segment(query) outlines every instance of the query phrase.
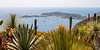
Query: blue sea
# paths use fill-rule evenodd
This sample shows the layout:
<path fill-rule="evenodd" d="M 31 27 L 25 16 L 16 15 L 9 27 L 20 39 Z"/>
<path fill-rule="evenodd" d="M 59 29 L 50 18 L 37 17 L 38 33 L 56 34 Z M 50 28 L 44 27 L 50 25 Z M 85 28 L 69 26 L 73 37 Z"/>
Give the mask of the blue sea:
<path fill-rule="evenodd" d="M 55 8 L 51 7 L 36 7 L 38 8 L 34 7 L 36 8 L 32 7 L 30 7 L 26 8 L 28 7 L 24 7 L 22 8 L 0 8 L 0 20 L 5 20 L 10 17 L 10 14 L 16 14 L 17 17 L 20 17 L 26 15 L 30 15 L 28 16 L 35 15 L 41 15 L 41 13 L 57 12 L 71 13 L 75 14 L 79 14 L 83 16 L 88 16 L 88 14 L 89 12 L 92 17 L 94 13 L 96 13 L 100 12 L 100 8 L 88 7 L 89 8 L 81 7 L 82 8 L 78 7 L 53 7 Z M 29 25 L 34 24 L 34 19 L 37 19 L 38 31 L 45 31 L 46 32 L 54 29 L 58 27 L 60 23 L 61 24 L 62 24 L 66 26 L 66 29 L 69 25 L 69 19 L 65 18 L 53 17 L 32 17 L 30 18 L 18 18 L 20 19 L 20 23 L 28 23 Z M 82 20 L 73 19 L 72 26 L 72 27 L 77 23 Z M 2 26 L 1 25 L 0 30 L 2 30 Z"/>

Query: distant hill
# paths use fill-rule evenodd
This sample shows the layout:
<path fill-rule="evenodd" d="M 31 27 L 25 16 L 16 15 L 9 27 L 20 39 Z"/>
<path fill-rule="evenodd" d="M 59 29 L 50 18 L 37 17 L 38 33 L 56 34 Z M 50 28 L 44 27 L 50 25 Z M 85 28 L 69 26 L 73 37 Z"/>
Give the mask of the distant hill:
<path fill-rule="evenodd" d="M 69 18 L 71 15 L 73 19 L 83 19 L 88 18 L 86 16 L 82 16 L 79 14 L 73 14 L 69 13 L 57 12 L 53 12 L 49 13 L 44 13 L 40 14 L 48 17 L 56 17 Z"/>

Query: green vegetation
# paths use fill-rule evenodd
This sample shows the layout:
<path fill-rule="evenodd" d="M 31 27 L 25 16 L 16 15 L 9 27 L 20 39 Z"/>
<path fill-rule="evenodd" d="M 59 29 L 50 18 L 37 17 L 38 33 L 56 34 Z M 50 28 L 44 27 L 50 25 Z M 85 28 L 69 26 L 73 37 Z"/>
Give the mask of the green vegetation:
<path fill-rule="evenodd" d="M 26 29 L 23 24 L 23 30 L 19 24 L 19 28 L 18 29 L 20 30 L 16 30 L 12 33 L 14 37 L 14 38 L 6 40 L 8 41 L 7 46 L 9 47 L 5 47 L 5 48 L 13 50 L 15 49 L 16 50 L 26 50 L 33 49 L 33 46 L 36 44 L 34 43 L 38 40 L 37 39 L 43 34 L 37 35 L 36 36 L 31 34 L 33 33 L 32 29 L 33 31 L 32 26 L 33 26 L 32 24 L 30 30 L 28 30 L 28 24 Z M 33 37 L 34 37 L 34 38 L 33 39 Z"/>
<path fill-rule="evenodd" d="M 80 37 L 80 33 L 76 31 L 71 32 L 71 35 L 70 32 L 66 29 L 67 28 L 62 25 L 59 25 L 59 28 L 55 30 L 53 30 L 49 33 L 48 34 L 44 39 L 41 39 L 41 40 L 35 48 L 37 50 L 84 50 L 93 49 L 90 47 L 86 46 L 87 42 L 86 41 L 87 39 L 82 40 L 84 39 Z"/>
<path fill-rule="evenodd" d="M 95 50 L 96 45 L 95 47 L 96 43 L 95 44 L 96 40 L 97 42 L 96 37 L 99 37 L 100 39 L 100 23 L 94 22 L 96 21 L 92 21 L 86 24 L 88 25 L 85 26 L 78 26 L 79 29 L 84 38 L 88 38 L 87 43 L 88 41 L 88 46 L 92 47 L 94 50 Z"/>
<path fill-rule="evenodd" d="M 5 19 L 5 23 L 3 24 L 5 24 L 4 28 L 7 29 L 8 28 L 12 28 L 12 29 L 16 27 L 17 22 L 16 21 L 16 15 L 15 14 L 11 14 L 11 17 L 7 17 L 9 18 Z"/>
<path fill-rule="evenodd" d="M 4 18 L 6 19 L 2 20 L 4 21 L 3 29 L 5 30 L 9 28 L 11 29 L 16 28 L 17 28 L 20 23 L 21 27 L 24 23 L 26 28 L 27 21 L 26 20 L 18 19 L 20 18 L 16 17 L 16 14 L 12 14 L 9 16 Z M 24 22 L 23 23 L 23 21 L 24 21 Z"/>
<path fill-rule="evenodd" d="M 27 25 L 26 27 L 23 23 L 23 26 L 22 27 L 19 23 L 18 25 L 20 26 L 16 27 L 15 16 L 17 15 L 11 15 L 11 19 L 9 23 L 8 24 L 6 23 L 8 27 L 7 26 L 6 31 L 2 32 L 2 34 L 0 34 L 0 44 L 4 44 L 4 45 L 0 45 L 1 47 L 0 46 L 0 50 L 2 46 L 5 47 L 2 49 L 15 50 L 99 50 L 100 48 L 100 21 L 99 23 L 100 19 L 99 16 L 97 20 L 96 15 L 95 13 L 93 20 L 93 22 L 91 18 L 89 18 L 89 20 L 86 25 L 82 24 L 84 25 L 79 25 L 74 29 L 72 30 L 71 26 L 72 24 L 72 17 L 70 17 L 70 25 L 69 29 L 67 28 L 63 25 L 59 25 L 59 27 L 57 29 L 53 30 L 52 30 L 49 32 L 48 33 L 44 32 L 37 31 L 37 21 L 35 18 L 34 25 L 34 29 L 32 29 L 33 27 L 33 25 L 31 25 L 31 28 L 28 28 L 28 23 Z M 0 23 L 2 24 L 3 22 L 2 20 Z M 1 40 L 1 39 L 5 39 L 3 40 Z M 4 40 L 6 40 L 5 42 Z"/>

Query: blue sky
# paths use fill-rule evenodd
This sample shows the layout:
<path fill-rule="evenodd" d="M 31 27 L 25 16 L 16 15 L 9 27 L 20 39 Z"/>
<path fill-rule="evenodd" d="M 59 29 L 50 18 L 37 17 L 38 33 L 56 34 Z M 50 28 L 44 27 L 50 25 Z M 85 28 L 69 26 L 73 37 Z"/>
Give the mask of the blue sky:
<path fill-rule="evenodd" d="M 100 7 L 100 0 L 0 0 L 0 7 Z"/>

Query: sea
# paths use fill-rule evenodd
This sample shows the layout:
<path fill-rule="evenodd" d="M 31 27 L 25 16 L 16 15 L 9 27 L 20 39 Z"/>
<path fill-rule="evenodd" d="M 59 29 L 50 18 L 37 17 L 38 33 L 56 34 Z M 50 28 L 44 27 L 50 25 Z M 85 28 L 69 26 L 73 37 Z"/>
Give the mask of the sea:
<path fill-rule="evenodd" d="M 66 28 L 69 28 L 69 19 L 65 18 L 55 17 L 36 17 L 22 18 L 18 18 L 25 15 L 33 16 L 31 15 L 41 15 L 42 13 L 57 12 L 61 12 L 75 14 L 79 14 L 83 16 L 88 16 L 88 12 L 92 17 L 94 13 L 96 13 L 100 12 L 100 7 L 15 7 L 17 8 L 12 7 L 14 8 L 10 7 L 8 8 L 0 8 L 0 20 L 3 20 L 4 22 L 3 25 L 0 26 L 0 30 L 4 30 L 3 27 L 5 26 L 3 26 L 5 22 L 9 22 L 8 17 L 9 18 L 10 18 L 10 14 L 16 14 L 17 19 L 18 19 L 20 20 L 15 22 L 19 23 L 17 25 L 20 23 L 21 24 L 29 24 L 29 28 L 33 23 L 34 26 L 34 19 L 37 19 L 37 25 L 38 29 L 36 30 L 41 31 L 48 32 L 48 31 L 58 28 L 59 24 L 63 24 Z M 72 27 L 74 27 L 76 23 L 77 23 L 83 19 L 79 20 L 80 19 L 73 19 L 72 22 Z M 8 20 L 8 21 L 4 21 L 6 20 Z"/>

